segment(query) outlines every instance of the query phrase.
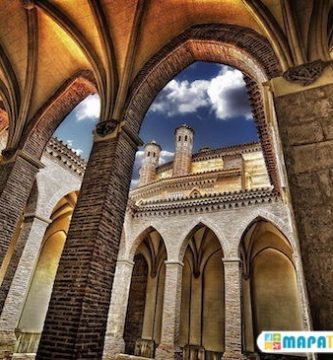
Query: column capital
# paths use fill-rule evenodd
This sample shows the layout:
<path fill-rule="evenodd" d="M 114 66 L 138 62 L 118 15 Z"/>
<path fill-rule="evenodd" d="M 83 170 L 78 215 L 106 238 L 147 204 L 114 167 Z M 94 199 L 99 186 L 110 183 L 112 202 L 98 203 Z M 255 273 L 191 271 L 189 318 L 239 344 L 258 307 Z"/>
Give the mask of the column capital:
<path fill-rule="evenodd" d="M 222 262 L 225 264 L 230 263 L 240 263 L 242 262 L 240 258 L 236 258 L 236 257 L 234 258 L 222 258 Z"/>
<path fill-rule="evenodd" d="M 171 265 L 177 265 L 183 267 L 184 265 L 184 263 L 180 261 L 169 261 L 167 260 L 164 262 L 166 266 Z"/>
<path fill-rule="evenodd" d="M 144 143 L 135 131 L 132 130 L 126 121 L 120 121 L 116 119 L 111 119 L 104 121 L 100 122 L 96 125 L 96 129 L 94 131 L 94 141 L 96 142 L 101 141 L 105 141 L 115 139 L 121 134 L 125 135 L 132 143 L 134 147 L 142 146 Z"/>
<path fill-rule="evenodd" d="M 8 163 L 15 162 L 19 157 L 23 159 L 35 167 L 35 168 L 40 169 L 44 168 L 45 166 L 40 160 L 33 155 L 24 150 L 20 149 L 15 151 L 16 150 L 10 149 L 5 149 L 2 151 L 3 159 L 2 164 L 6 164 Z"/>
<path fill-rule="evenodd" d="M 32 220 L 36 219 L 47 224 L 49 224 L 53 221 L 51 219 L 40 216 L 35 213 L 25 213 L 24 216 L 24 220 Z"/>
<path fill-rule="evenodd" d="M 120 259 L 118 260 L 117 261 L 117 265 L 122 265 L 122 264 L 133 267 L 135 263 L 133 263 L 135 262 L 130 260 L 124 259 Z"/>

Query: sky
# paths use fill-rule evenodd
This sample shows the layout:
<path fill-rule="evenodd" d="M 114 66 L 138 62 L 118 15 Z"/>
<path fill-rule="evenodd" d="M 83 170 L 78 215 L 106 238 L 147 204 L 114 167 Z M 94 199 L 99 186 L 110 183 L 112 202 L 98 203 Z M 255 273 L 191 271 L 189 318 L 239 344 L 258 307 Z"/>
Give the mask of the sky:
<path fill-rule="evenodd" d="M 228 66 L 213 63 L 195 62 L 181 72 L 166 85 L 155 98 L 146 115 L 140 131 L 140 136 L 145 143 L 154 140 L 161 145 L 162 149 L 160 164 L 172 160 L 174 153 L 174 129 L 180 125 L 185 123 L 189 125 L 195 130 L 194 143 L 194 152 L 205 146 L 215 148 L 259 140 L 251 113 L 247 93 L 241 72 Z M 77 106 L 64 120 L 57 130 L 55 135 L 71 146 L 76 152 L 86 159 L 88 159 L 92 144 L 92 132 L 98 120 L 100 109 L 99 95 L 90 95 Z M 143 157 L 142 147 L 137 153 L 132 178 L 132 186 L 137 185 L 139 170 Z"/>

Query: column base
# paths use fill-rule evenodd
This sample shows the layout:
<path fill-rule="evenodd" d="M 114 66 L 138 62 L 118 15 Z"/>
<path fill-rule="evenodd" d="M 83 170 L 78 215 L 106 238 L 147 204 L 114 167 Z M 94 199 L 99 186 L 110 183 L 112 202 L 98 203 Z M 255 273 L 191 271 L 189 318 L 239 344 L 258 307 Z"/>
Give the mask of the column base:
<path fill-rule="evenodd" d="M 230 351 L 228 352 L 224 352 L 222 358 L 222 360 L 244 360 L 248 359 L 248 357 L 240 352 L 233 351 L 235 352 Z"/>
<path fill-rule="evenodd" d="M 17 341 L 15 333 L 11 331 L 1 330 L 0 331 L 0 359 L 2 360 L 6 359 L 11 359 L 13 358 L 13 354 L 15 350 L 16 341 Z"/>
<path fill-rule="evenodd" d="M 181 360 L 183 356 L 182 355 L 182 349 L 179 347 L 174 345 L 164 344 L 160 344 L 156 350 L 155 360 Z"/>
<path fill-rule="evenodd" d="M 111 334 L 107 334 L 105 337 L 103 355 L 103 360 L 115 360 L 119 354 L 124 353 L 125 349 L 125 343 L 123 337 L 117 337 Z"/>

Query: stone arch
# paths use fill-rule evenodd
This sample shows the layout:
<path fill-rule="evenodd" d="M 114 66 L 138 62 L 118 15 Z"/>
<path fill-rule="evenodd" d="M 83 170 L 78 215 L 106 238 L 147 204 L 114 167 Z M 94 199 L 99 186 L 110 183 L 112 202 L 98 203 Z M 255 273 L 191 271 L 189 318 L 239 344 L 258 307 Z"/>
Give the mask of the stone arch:
<path fill-rule="evenodd" d="M 243 237 L 249 227 L 254 223 L 260 220 L 266 221 L 272 224 L 289 242 L 294 252 L 296 250 L 297 246 L 295 237 L 291 228 L 291 225 L 285 221 L 284 221 L 276 215 L 270 212 L 258 209 L 254 210 L 249 216 L 243 219 L 239 224 L 239 226 L 235 234 L 235 238 L 238 242 L 238 249 L 240 245 Z"/>
<path fill-rule="evenodd" d="M 25 132 L 25 136 L 22 137 L 20 144 L 21 148 L 39 158 L 40 158 L 46 145 L 54 132 L 68 114 L 84 99 L 89 95 L 96 92 L 96 87 L 94 78 L 92 72 L 87 70 L 82 70 L 74 74 L 61 85 L 57 90 L 48 100 L 36 113 L 29 123 L 29 125 Z"/>
<path fill-rule="evenodd" d="M 200 226 L 204 226 L 211 230 L 214 234 L 218 240 L 222 250 L 222 253 L 225 254 L 225 245 L 226 243 L 225 238 L 220 228 L 208 220 L 204 220 L 200 219 L 202 220 L 196 220 L 192 221 L 180 235 L 179 238 L 181 241 L 179 249 L 177 253 L 178 255 L 178 261 L 182 262 L 184 257 L 185 252 L 188 245 L 188 240 L 191 236 Z"/>
<path fill-rule="evenodd" d="M 242 263 L 242 319 L 244 348 L 248 353 L 257 351 L 255 338 L 264 330 L 273 330 L 278 328 L 282 330 L 303 330 L 303 325 L 301 300 L 300 302 L 297 268 L 293 258 L 293 246 L 283 233 L 272 223 L 261 217 L 257 217 L 246 229 L 242 237 L 239 250 Z M 274 316 L 279 311 L 279 318 Z"/>
<path fill-rule="evenodd" d="M 29 288 L 26 294 L 26 298 L 18 325 L 18 339 L 16 352 L 23 353 L 35 353 L 37 348 L 44 323 L 59 262 L 61 257 L 67 234 L 71 218 L 77 199 L 77 192 L 72 192 L 67 194 L 59 200 L 54 208 L 50 217 L 51 221 L 46 230 L 42 240 L 41 240 L 36 258 L 36 262 L 33 275 L 31 279 Z"/>
<path fill-rule="evenodd" d="M 183 348 L 187 358 L 201 358 L 200 354 L 205 354 L 206 357 L 221 358 L 224 351 L 225 327 L 225 279 L 224 268 L 222 260 L 224 256 L 220 241 L 214 231 L 203 223 L 199 223 L 190 232 L 186 239 L 186 247 L 183 258 L 182 282 L 180 323 L 179 346 Z"/>
<path fill-rule="evenodd" d="M 134 262 L 126 317 L 124 330 L 125 352 L 129 354 L 153 358 L 157 344 L 161 341 L 162 317 L 164 297 L 165 277 L 166 272 L 165 261 L 167 258 L 167 251 L 164 240 L 160 234 L 153 226 L 149 226 L 136 238 L 130 252 L 131 254 L 129 260 Z"/>
<path fill-rule="evenodd" d="M 46 199 L 40 199 L 39 197 L 38 202 L 37 209 L 41 209 L 43 206 L 43 212 L 47 218 L 51 215 L 52 211 L 59 201 L 61 199 L 72 192 L 79 193 L 79 189 L 75 186 L 71 186 L 69 187 L 65 187 L 58 189 L 57 190 L 49 199 L 45 205 L 44 200 Z"/>
<path fill-rule="evenodd" d="M 134 132 L 139 132 L 144 116 L 152 102 L 159 92 L 175 75 L 195 61 L 207 61 L 226 64 L 235 67 L 243 72 L 249 95 L 258 133 L 262 143 L 265 160 L 268 168 L 272 184 L 278 189 L 280 185 L 277 173 L 277 161 L 271 148 L 273 135 L 266 116 L 263 98 L 262 83 L 282 74 L 281 66 L 277 57 L 267 39 L 250 29 L 235 25 L 215 24 L 203 24 L 192 26 L 173 39 L 148 60 L 136 76 L 131 86 L 124 111 L 124 117 Z"/>
<path fill-rule="evenodd" d="M 167 259 L 169 258 L 168 253 L 167 245 L 164 240 L 164 238 L 161 232 L 154 226 L 150 225 L 150 226 L 144 228 L 144 230 L 140 230 L 138 235 L 135 235 L 134 238 L 135 239 L 131 245 L 129 242 L 128 255 L 128 260 L 133 260 L 135 253 L 145 237 L 150 233 L 154 231 L 156 231 L 160 236 L 163 242 L 166 249 L 167 255 Z"/>

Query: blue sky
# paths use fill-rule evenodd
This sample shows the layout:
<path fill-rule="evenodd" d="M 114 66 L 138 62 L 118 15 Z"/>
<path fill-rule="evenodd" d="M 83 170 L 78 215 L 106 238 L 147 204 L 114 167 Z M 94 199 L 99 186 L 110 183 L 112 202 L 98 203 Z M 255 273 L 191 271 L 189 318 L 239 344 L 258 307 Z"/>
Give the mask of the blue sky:
<path fill-rule="evenodd" d="M 146 115 L 141 128 L 140 135 L 144 142 L 156 140 L 163 148 L 161 163 L 171 160 L 173 155 L 174 147 L 174 129 L 185 122 L 195 130 L 194 151 L 198 150 L 205 145 L 214 148 L 258 140 L 255 125 L 252 118 L 245 86 L 240 72 L 227 66 L 213 63 L 196 62 L 181 72 L 164 87 L 155 99 Z M 89 157 L 92 144 L 92 132 L 96 124 L 100 109 L 98 95 L 92 95 L 79 104 L 65 119 L 54 135 L 66 142 L 85 158 Z M 137 155 L 133 174 L 134 186 L 138 177 L 138 170 L 141 164 L 143 152 L 141 148 Z"/>

